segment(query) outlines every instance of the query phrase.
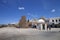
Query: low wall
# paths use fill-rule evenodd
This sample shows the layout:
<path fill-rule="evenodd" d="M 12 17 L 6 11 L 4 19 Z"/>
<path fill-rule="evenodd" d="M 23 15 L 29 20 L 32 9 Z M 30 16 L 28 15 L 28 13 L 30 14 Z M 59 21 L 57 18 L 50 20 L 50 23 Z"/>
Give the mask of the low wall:
<path fill-rule="evenodd" d="M 60 31 L 60 28 L 51 28 L 52 31 Z"/>

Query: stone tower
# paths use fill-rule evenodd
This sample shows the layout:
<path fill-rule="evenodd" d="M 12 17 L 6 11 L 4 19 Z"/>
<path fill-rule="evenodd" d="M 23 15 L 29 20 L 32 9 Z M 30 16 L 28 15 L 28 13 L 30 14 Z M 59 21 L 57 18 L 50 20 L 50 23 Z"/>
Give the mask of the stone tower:
<path fill-rule="evenodd" d="M 24 16 L 22 16 L 20 21 L 19 22 L 19 27 L 24 28 L 26 27 L 26 17 Z"/>

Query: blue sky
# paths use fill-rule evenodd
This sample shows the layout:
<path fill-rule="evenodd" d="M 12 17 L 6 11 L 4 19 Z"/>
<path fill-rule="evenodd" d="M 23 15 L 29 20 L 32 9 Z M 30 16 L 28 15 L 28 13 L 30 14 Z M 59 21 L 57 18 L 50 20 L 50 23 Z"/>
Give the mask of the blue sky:
<path fill-rule="evenodd" d="M 60 0 L 0 0 L 0 24 L 4 24 L 13 23 L 19 22 L 19 21 L 21 17 L 22 16 L 24 15 L 28 18 L 26 19 L 39 18 L 43 16 L 48 18 L 53 17 L 60 17 Z"/>

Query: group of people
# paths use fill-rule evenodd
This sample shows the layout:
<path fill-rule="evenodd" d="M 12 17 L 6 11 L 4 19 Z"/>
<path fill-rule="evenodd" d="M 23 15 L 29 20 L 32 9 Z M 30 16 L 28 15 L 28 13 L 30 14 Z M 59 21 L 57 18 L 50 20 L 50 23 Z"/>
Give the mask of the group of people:
<path fill-rule="evenodd" d="M 47 30 L 51 30 L 51 26 L 47 26 Z"/>

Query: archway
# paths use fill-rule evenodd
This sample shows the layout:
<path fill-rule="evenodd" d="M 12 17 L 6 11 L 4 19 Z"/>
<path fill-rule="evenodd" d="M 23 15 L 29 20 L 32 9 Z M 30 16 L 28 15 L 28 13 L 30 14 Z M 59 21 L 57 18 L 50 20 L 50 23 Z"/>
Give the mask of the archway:
<path fill-rule="evenodd" d="M 42 25 L 43 29 L 44 31 L 45 29 L 45 24 Z"/>

